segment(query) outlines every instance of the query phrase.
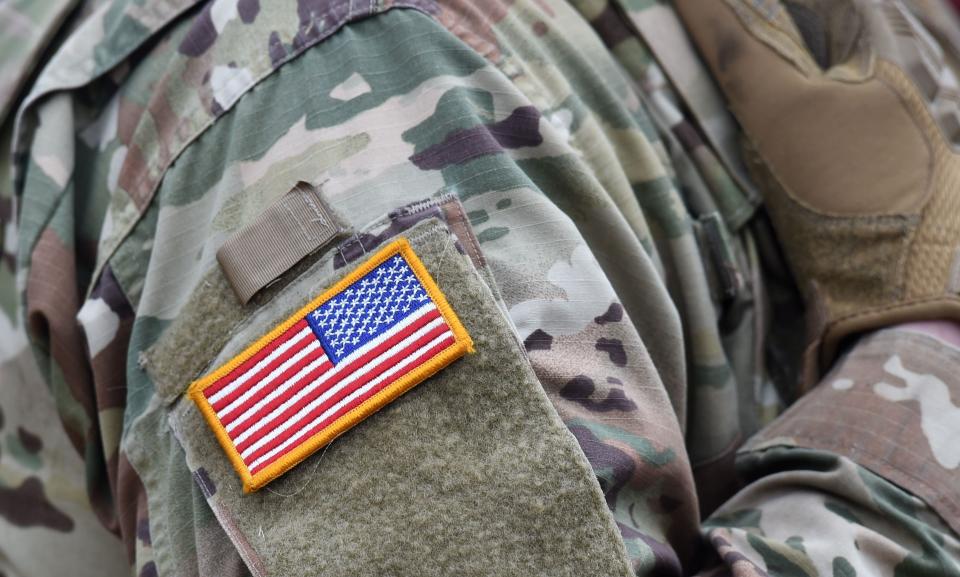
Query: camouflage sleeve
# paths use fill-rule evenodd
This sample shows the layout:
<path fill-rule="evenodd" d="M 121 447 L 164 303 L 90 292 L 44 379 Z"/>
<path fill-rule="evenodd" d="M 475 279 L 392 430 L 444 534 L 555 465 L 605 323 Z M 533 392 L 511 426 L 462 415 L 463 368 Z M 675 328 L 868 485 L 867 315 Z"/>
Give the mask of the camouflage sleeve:
<path fill-rule="evenodd" d="M 411 2 L 375 16 L 347 2 L 260 6 L 239 1 L 233 11 L 213 2 L 180 19 L 177 13 L 99 12 L 46 69 L 21 113 L 18 263 L 28 318 L 41 366 L 70 439 L 85 459 L 90 498 L 105 524 L 119 535 L 138 574 L 214 575 L 273 569 L 305 551 L 263 548 L 280 533 L 275 526 L 240 534 L 218 505 L 227 497 L 202 469 L 189 462 L 167 419 L 168 403 L 139 361 L 175 321 L 191 319 L 184 306 L 203 290 L 217 247 L 300 180 L 315 183 L 355 231 L 412 202 L 453 193 L 460 200 L 509 320 L 558 422 L 567 425 L 561 445 L 576 446 L 592 478 L 579 489 L 594 495 L 610 534 L 597 540 L 617 553 L 601 560 L 643 573 L 679 565 L 693 554 L 699 513 L 682 433 L 686 402 L 682 327 L 661 275 L 675 266 L 659 252 L 674 250 L 691 274 L 694 303 L 709 304 L 711 290 L 697 258 L 700 248 L 671 174 L 664 146 L 627 77 L 579 12 L 564 3 L 478 6 Z M 88 90 L 71 92 L 82 74 L 104 73 L 143 42 L 136 62 Z M 455 535 L 491 547 L 515 536 L 481 527 Z M 96 43 L 99 26 L 125 33 L 123 46 Z M 147 43 L 150 28 L 169 23 L 165 42 Z M 585 539 L 564 554 L 580 557 L 596 547 Z M 526 551 L 532 556 L 564 544 L 557 540 Z M 453 519 L 432 512 L 431 522 L 442 528 Z M 478 544 L 468 556 L 451 556 L 447 563 L 484 553 Z M 545 503 L 561 505 L 560 494 L 550 494 Z M 73 106 L 79 96 L 100 99 Z M 720 344 L 715 328 L 707 342 Z M 267 490 L 262 498 L 283 499 Z"/>
<path fill-rule="evenodd" d="M 761 450 L 741 453 L 738 464 L 748 484 L 703 524 L 703 534 L 717 560 L 707 564 L 712 568 L 702 571 L 704 575 L 758 576 L 762 575 L 817 576 L 893 575 L 952 576 L 960 574 L 960 544 L 955 533 L 933 509 L 916 496 L 850 459 L 828 451 L 780 444 Z"/>
<path fill-rule="evenodd" d="M 838 575 L 960 575 L 960 545 L 956 531 L 957 478 L 955 440 L 957 433 L 955 374 L 960 360 L 960 349 L 928 333 L 894 328 L 867 336 L 842 358 L 821 384 L 742 448 L 738 463 L 748 485 L 705 523 L 705 535 L 733 574 Z"/>
<path fill-rule="evenodd" d="M 15 260 L 22 301 L 10 300 L 22 336 L 17 357 L 0 357 L 0 379 L 29 361 L 28 330 L 40 365 L 24 389 L 46 381 L 46 412 L 57 412 L 66 433 L 43 449 L 72 446 L 74 488 L 82 475 L 93 510 L 113 536 L 97 535 L 116 565 L 130 564 L 137 575 L 230 575 L 307 573 L 302 562 L 328 574 L 364 572 L 406 574 L 570 574 L 556 563 L 568 558 L 640 576 L 723 572 L 815 575 L 894 574 L 956 555 L 951 534 L 920 500 L 833 452 L 791 448 L 788 442 L 754 446 L 740 459 L 752 482 L 702 527 L 699 518 L 734 493 L 733 454 L 779 407 L 778 387 L 765 362 L 768 302 L 796 302 L 761 275 L 761 263 L 771 259 L 754 195 L 722 143 L 733 126 L 720 107 L 691 107 L 670 70 L 660 70 L 637 30 L 655 30 L 643 9 L 600 2 L 349 2 L 236 0 L 189 4 L 103 3 L 44 71 L 21 111 L 17 143 L 19 219 Z M 406 229 L 396 209 L 427 199 L 457 198 L 463 214 L 449 221 L 468 230 L 479 281 L 446 277 L 456 293 L 483 294 L 519 342 L 514 356 L 531 369 L 551 418 L 562 432 L 546 440 L 528 434 L 535 415 L 519 415 L 520 397 L 502 403 L 492 425 L 526 433 L 515 445 L 573 447 L 589 478 L 564 478 L 563 493 L 534 494 L 574 466 L 546 460 L 523 480 L 524 509 L 552 522 L 570 494 L 590 494 L 597 501 L 563 514 L 603 528 L 589 539 L 554 533 L 550 544 L 502 530 L 504 519 L 470 524 L 470 508 L 440 511 L 417 490 L 375 500 L 340 518 L 323 518 L 302 504 L 332 488 L 336 469 L 318 469 L 350 454 L 346 442 L 303 463 L 291 482 L 243 499 L 190 444 L 202 431 L 175 429 L 177 400 L 144 362 L 166 341 L 182 346 L 173 374 L 211 363 L 236 326 L 212 336 L 200 330 L 209 315 L 265 317 L 297 292 L 283 287 L 245 308 L 217 294 L 217 249 L 301 180 L 317 186 L 358 239 L 337 249 L 367 251 L 385 233 L 370 222 Z M 350 531 L 410 505 L 419 543 L 449 535 L 451 549 L 424 552 L 400 524 L 379 526 L 377 548 L 349 543 Z M 38 489 L 27 482 L 38 459 L 4 446 L 0 466 L 3 495 Z M 42 521 L 20 516 L 16 498 L 0 499 L 0 521 L 18 541 L 1 542 L 3 563 Z M 458 461 L 463 478 L 451 479 L 438 466 L 434 481 L 470 496 L 502 481 Z M 431 463 L 449 463 L 452 455 L 476 455 L 476 440 L 454 427 L 448 451 L 428 455 Z M 51 574 L 50 559 L 34 555 L 10 561 L 10 574 Z M 339 529 L 311 548 L 300 541 L 322 522 Z M 550 566 L 509 563 L 536 558 L 536 550 L 559 552 Z M 64 546 L 87 551 L 77 520 Z M 26 394 L 17 391 L 2 399 L 5 416 Z M 688 109 L 713 111 L 709 132 Z M 513 342 L 483 334 L 491 348 Z"/>

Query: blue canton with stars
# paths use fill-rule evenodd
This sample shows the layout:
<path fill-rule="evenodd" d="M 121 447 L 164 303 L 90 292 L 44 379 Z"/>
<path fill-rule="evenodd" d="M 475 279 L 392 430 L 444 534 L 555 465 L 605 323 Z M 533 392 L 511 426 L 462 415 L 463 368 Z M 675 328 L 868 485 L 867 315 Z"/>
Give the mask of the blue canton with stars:
<path fill-rule="evenodd" d="M 430 297 L 405 259 L 399 253 L 379 265 L 307 315 L 307 320 L 331 361 L 336 365 L 347 356 L 390 329 L 429 301 Z"/>

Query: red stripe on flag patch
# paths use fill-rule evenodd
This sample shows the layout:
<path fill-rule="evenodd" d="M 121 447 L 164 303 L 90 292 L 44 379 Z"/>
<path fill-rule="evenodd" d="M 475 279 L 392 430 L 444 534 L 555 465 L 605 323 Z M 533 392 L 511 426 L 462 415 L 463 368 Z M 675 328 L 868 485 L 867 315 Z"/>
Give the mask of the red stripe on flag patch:
<path fill-rule="evenodd" d="M 446 299 L 405 238 L 393 242 L 217 370 L 190 385 L 189 393 L 213 430 L 241 478 L 245 492 L 257 490 L 394 399 L 472 349 L 472 341 Z"/>

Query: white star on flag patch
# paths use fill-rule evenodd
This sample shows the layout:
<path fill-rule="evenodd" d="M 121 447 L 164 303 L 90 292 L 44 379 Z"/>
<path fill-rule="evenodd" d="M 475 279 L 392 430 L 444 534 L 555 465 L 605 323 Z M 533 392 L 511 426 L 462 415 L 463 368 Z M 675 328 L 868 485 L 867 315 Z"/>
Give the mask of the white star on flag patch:
<path fill-rule="evenodd" d="M 358 423 L 472 349 L 472 341 L 446 299 L 405 238 L 390 243 L 348 275 L 217 370 L 192 384 L 188 391 L 216 435 L 241 478 L 245 493 L 262 487 Z"/>

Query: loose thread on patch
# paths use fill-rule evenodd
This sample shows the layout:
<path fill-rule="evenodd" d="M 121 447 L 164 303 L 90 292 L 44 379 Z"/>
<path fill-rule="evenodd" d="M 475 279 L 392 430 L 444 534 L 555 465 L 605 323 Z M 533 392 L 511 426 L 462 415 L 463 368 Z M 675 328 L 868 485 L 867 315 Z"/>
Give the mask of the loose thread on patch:
<path fill-rule="evenodd" d="M 274 490 L 268 486 L 263 488 L 269 492 L 280 497 L 285 498 L 296 496 L 305 490 L 310 484 L 314 478 L 323 459 L 326 453 L 333 444 L 336 439 L 335 437 L 324 448 L 316 460 L 316 462 L 312 470 L 303 486 L 289 494 Z"/>

